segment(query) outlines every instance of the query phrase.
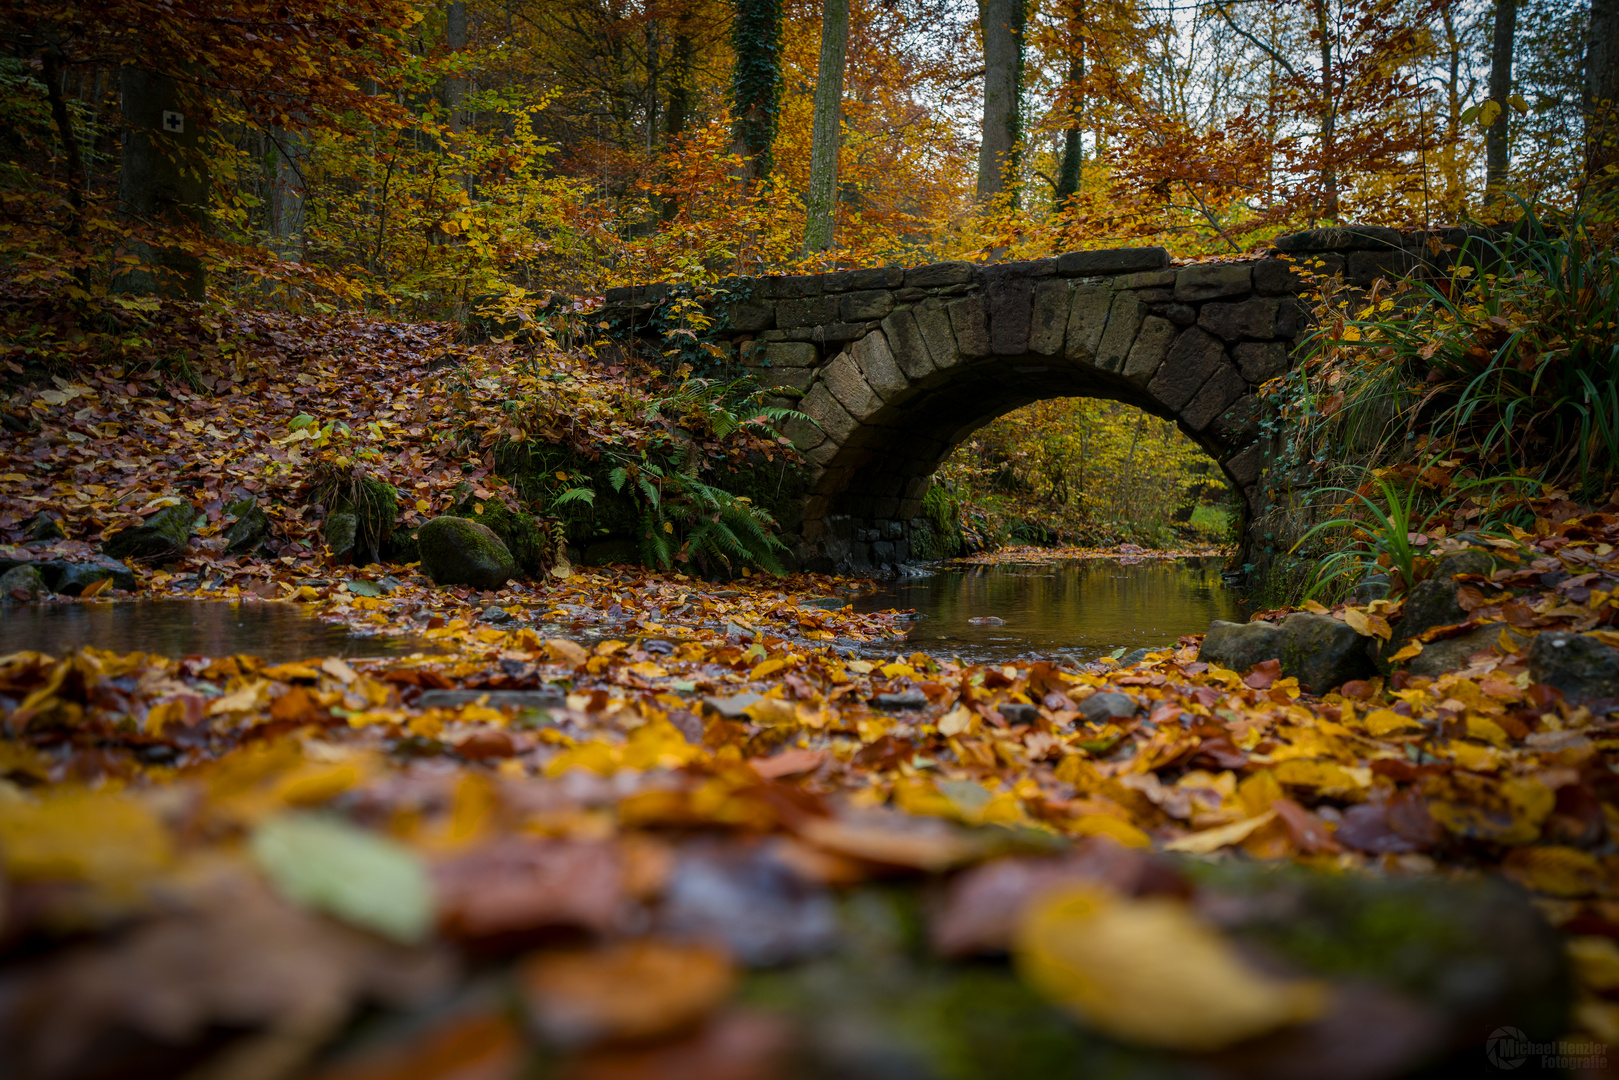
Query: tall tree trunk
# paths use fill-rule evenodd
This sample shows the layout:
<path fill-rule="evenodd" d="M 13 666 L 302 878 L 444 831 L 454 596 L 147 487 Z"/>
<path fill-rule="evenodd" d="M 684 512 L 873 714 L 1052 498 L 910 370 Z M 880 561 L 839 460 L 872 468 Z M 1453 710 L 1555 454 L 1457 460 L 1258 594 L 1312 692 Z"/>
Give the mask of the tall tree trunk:
<path fill-rule="evenodd" d="M 1056 203 L 1060 208 L 1082 189 L 1083 167 L 1082 120 L 1084 109 L 1085 50 L 1084 29 L 1084 0 L 1068 0 L 1067 26 L 1068 68 L 1066 78 L 1069 118 L 1064 134 L 1064 149 L 1055 194 Z"/>
<path fill-rule="evenodd" d="M 304 241 L 307 212 L 307 174 L 310 156 L 310 136 L 305 130 L 277 129 L 273 131 L 274 163 L 270 194 L 270 230 L 273 240 L 273 248 L 281 260 L 302 262 L 305 254 Z"/>
<path fill-rule="evenodd" d="M 1489 88 L 1489 98 L 1500 107 L 1500 112 L 1486 132 L 1486 186 L 1492 196 L 1499 199 L 1508 177 L 1509 153 L 1509 118 L 1511 111 L 1508 100 L 1512 92 L 1512 69 L 1517 9 L 1517 0 L 1497 0 L 1493 26 Z"/>
<path fill-rule="evenodd" d="M 202 150 L 203 112 L 196 95 L 182 95 L 179 83 L 171 76 L 126 65 L 121 70 L 121 109 L 125 130 L 119 180 L 120 213 L 143 226 L 183 234 L 207 229 L 210 178 L 207 160 Z M 202 262 L 192 250 L 170 244 L 149 245 L 137 240 L 132 245 L 143 265 L 120 274 L 114 285 L 120 292 L 204 300 L 206 283 Z"/>
<path fill-rule="evenodd" d="M 67 171 L 67 189 L 70 217 L 64 231 L 67 236 L 76 241 L 83 235 L 85 174 L 81 155 L 71 116 L 63 96 L 61 56 L 58 46 L 46 46 L 42 56 L 42 75 L 54 124 L 63 146 Z"/>
<path fill-rule="evenodd" d="M 1336 136 L 1336 97 L 1334 93 L 1334 81 L 1332 42 L 1329 31 L 1326 0 L 1315 0 L 1317 23 L 1316 27 L 1321 65 L 1320 137 L 1322 200 L 1321 213 L 1326 219 L 1336 222 L 1340 216 L 1340 205 L 1338 185 Z"/>
<path fill-rule="evenodd" d="M 772 151 L 778 119 L 777 111 L 780 83 L 780 45 L 781 31 L 780 0 L 733 0 L 735 11 L 733 26 L 734 71 L 733 76 L 733 119 L 737 151 L 744 159 L 743 179 L 747 181 L 757 180 L 768 174 L 772 164 Z"/>
<path fill-rule="evenodd" d="M 1462 210 L 1464 202 L 1461 171 L 1455 153 L 1460 144 L 1460 115 L 1462 111 L 1462 99 L 1460 83 L 1460 68 L 1462 57 L 1462 44 L 1456 25 L 1454 5 L 1448 2 L 1440 8 L 1445 34 L 1447 64 L 1445 137 L 1446 155 L 1442 166 L 1445 180 L 1444 209 L 1452 215 Z"/>
<path fill-rule="evenodd" d="M 1586 52 L 1585 137 L 1587 182 L 1599 190 L 1613 191 L 1619 188 L 1619 175 L 1605 171 L 1610 167 L 1619 165 L 1619 0 L 1592 0 Z"/>
<path fill-rule="evenodd" d="M 687 127 L 691 108 L 692 78 L 695 59 L 695 50 L 691 4 L 687 2 L 676 16 L 668 82 L 668 96 L 664 116 L 664 147 L 671 150 Z M 673 195 L 665 195 L 659 215 L 665 221 L 674 219 L 679 214 L 679 199 Z"/>
<path fill-rule="evenodd" d="M 848 0 L 825 0 L 818 73 L 813 102 L 813 130 L 807 208 L 805 246 L 808 251 L 824 251 L 833 245 L 839 153 L 841 138 L 841 105 L 850 14 Z"/>
<path fill-rule="evenodd" d="M 444 80 L 443 90 L 449 129 L 458 134 L 465 130 L 466 122 L 464 106 L 469 80 L 463 75 L 458 74 Z M 464 0 L 453 0 L 446 8 L 446 48 L 452 52 L 461 52 L 469 46 L 469 34 L 467 8 Z"/>
<path fill-rule="evenodd" d="M 1023 32 L 1025 23 L 1024 0 L 978 0 L 984 59 L 982 135 L 978 162 L 977 195 L 980 201 L 992 199 L 1004 191 L 1017 166 L 1017 146 L 1020 135 L 1020 95 L 1024 48 Z"/>

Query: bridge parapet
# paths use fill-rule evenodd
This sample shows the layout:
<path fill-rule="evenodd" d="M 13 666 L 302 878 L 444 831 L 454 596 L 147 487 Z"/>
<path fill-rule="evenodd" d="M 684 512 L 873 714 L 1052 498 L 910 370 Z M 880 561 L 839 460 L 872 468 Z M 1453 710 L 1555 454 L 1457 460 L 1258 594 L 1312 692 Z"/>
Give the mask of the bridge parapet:
<path fill-rule="evenodd" d="M 932 471 L 971 432 L 1013 409 L 1047 397 L 1090 396 L 1123 401 L 1175 422 L 1214 458 L 1253 512 L 1261 505 L 1266 447 L 1260 440 L 1257 388 L 1290 369 L 1295 344 L 1308 322 L 1306 271 L 1340 278 L 1355 289 L 1420 268 L 1442 272 L 1468 235 L 1461 230 L 1406 232 L 1377 227 L 1345 227 L 1285 235 L 1264 255 L 1222 262 L 1173 265 L 1165 249 L 1156 247 L 1074 252 L 1037 260 L 992 264 L 949 262 L 911 268 L 878 267 L 819 274 L 727 280 L 712 301 L 720 339 L 767 386 L 778 388 L 815 422 L 795 422 L 784 431 L 807 458 L 798 505 L 777 510 L 784 526 L 798 535 L 800 561 L 811 569 L 883 567 L 909 561 L 928 527 L 920 512 Z M 664 284 L 608 291 L 604 315 L 632 329 L 679 294 Z"/>

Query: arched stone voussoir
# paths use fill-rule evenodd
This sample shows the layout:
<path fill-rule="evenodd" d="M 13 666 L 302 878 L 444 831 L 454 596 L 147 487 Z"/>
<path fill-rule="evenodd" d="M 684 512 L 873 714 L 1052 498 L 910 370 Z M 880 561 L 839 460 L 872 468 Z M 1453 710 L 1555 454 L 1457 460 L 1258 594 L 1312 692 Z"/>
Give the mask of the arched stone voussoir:
<path fill-rule="evenodd" d="M 896 404 L 910 397 L 913 391 L 912 381 L 899 367 L 884 333 L 876 330 L 855 341 L 849 349 L 849 354 L 870 388 L 888 404 Z"/>

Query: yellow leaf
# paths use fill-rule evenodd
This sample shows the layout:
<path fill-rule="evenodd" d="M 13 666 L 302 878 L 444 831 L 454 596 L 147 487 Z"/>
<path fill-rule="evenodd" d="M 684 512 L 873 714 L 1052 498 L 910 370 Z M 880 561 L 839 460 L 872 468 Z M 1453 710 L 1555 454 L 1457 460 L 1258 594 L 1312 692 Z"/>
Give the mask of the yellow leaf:
<path fill-rule="evenodd" d="M 779 658 L 768 659 L 755 666 L 750 673 L 750 678 L 757 680 L 765 677 L 788 666 L 789 662 L 786 658 Z"/>
<path fill-rule="evenodd" d="M 1509 105 L 1521 115 L 1526 115 L 1530 108 L 1527 102 L 1520 94 L 1514 93 L 1509 96 L 1507 100 Z"/>
<path fill-rule="evenodd" d="M 1363 636 L 1374 636 L 1371 628 L 1367 614 L 1363 611 L 1355 608 L 1346 608 L 1342 614 L 1342 620 L 1359 634 Z"/>
<path fill-rule="evenodd" d="M 588 655 L 584 648 L 571 640 L 563 639 L 550 639 L 545 642 L 545 649 L 550 660 L 576 667 L 582 665 L 586 662 Z"/>
<path fill-rule="evenodd" d="M 1424 646 L 1421 642 L 1413 640 L 1409 642 L 1389 657 L 1390 663 L 1398 663 L 1413 658 L 1422 652 Z"/>
<path fill-rule="evenodd" d="M 1424 731 L 1424 724 L 1419 720 L 1401 714 L 1389 709 L 1378 709 L 1367 714 L 1361 721 L 1370 735 L 1380 737 L 1406 730 Z"/>
<path fill-rule="evenodd" d="M 1301 610 L 1312 613 L 1319 614 L 1324 614 L 1328 613 L 1329 609 L 1313 599 L 1306 599 L 1300 606 Z"/>
<path fill-rule="evenodd" d="M 358 677 L 357 673 L 342 659 L 335 657 L 329 657 L 321 662 L 320 669 L 335 678 L 344 685 L 352 684 Z"/>
<path fill-rule="evenodd" d="M 1071 888 L 1047 894 L 1027 907 L 1015 934 L 1014 952 L 1020 974 L 1040 993 L 1106 1035 L 1136 1043 L 1188 1051 L 1216 1050 L 1322 1014 L 1329 996 L 1325 985 L 1312 981 L 1279 979 L 1254 969 L 1213 929 L 1180 900 L 1161 898 L 1126 900 L 1090 888 Z"/>
<path fill-rule="evenodd" d="M 1481 104 L 1477 119 L 1478 126 L 1482 130 L 1486 130 L 1492 126 L 1499 117 L 1502 111 L 1502 104 L 1493 100 L 1486 100 Z"/>
<path fill-rule="evenodd" d="M 45 878 L 80 880 L 107 886 L 129 886 L 165 868 L 174 857 L 169 834 L 144 803 L 120 794 L 103 794 L 69 790 L 50 793 L 36 801 L 19 798 L 0 800 L 0 864 L 14 882 Z"/>
<path fill-rule="evenodd" d="M 970 731 L 976 718 L 976 714 L 965 706 L 959 705 L 938 720 L 937 729 L 940 734 L 946 737 L 955 737 Z"/>
<path fill-rule="evenodd" d="M 847 663 L 847 669 L 861 675 L 869 674 L 875 669 L 875 665 L 868 661 L 860 660 L 854 660 Z"/>
<path fill-rule="evenodd" d="M 418 499 L 415 504 L 415 507 L 418 512 L 426 512 L 430 510 L 431 504 L 425 499 Z"/>
<path fill-rule="evenodd" d="M 1603 936 L 1581 936 L 1567 941 L 1565 949 L 1576 970 L 1580 983 L 1599 992 L 1619 987 L 1619 945 L 1611 938 Z"/>
<path fill-rule="evenodd" d="M 1165 850 L 1193 854 L 1209 854 L 1223 847 L 1239 843 L 1276 817 L 1275 810 L 1270 810 L 1254 817 L 1188 835 L 1165 844 Z"/>
<path fill-rule="evenodd" d="M 1556 845 L 1517 848 L 1503 860 L 1503 872 L 1526 887 L 1551 896 L 1573 898 L 1591 895 L 1602 891 L 1608 880 L 1601 863 L 1590 854 L 1571 847 Z"/>
<path fill-rule="evenodd" d="M 1075 819 L 1069 826 L 1069 832 L 1078 837 L 1106 836 L 1128 847 L 1151 849 L 1152 839 L 1144 832 L 1127 821 L 1109 814 L 1088 814 Z"/>
<path fill-rule="evenodd" d="M 82 590 L 80 595 L 81 599 L 91 599 L 112 587 L 112 578 L 106 577 L 91 583 Z"/>
<path fill-rule="evenodd" d="M 263 705 L 270 683 L 265 680 L 256 680 L 229 694 L 220 697 L 211 702 L 207 710 L 209 715 L 214 716 L 228 713 L 252 711 Z"/>
<path fill-rule="evenodd" d="M 1456 741 L 1449 744 L 1447 749 L 1451 758 L 1460 768 L 1475 772 L 1492 772 L 1498 768 L 1498 752 L 1490 747 L 1480 746 L 1474 743 Z"/>
<path fill-rule="evenodd" d="M 1354 792 L 1370 786 L 1369 770 L 1361 769 L 1352 770 L 1332 762 L 1316 760 L 1289 760 L 1277 764 L 1274 771 L 1278 780 L 1283 784 L 1317 789 L 1324 794 Z M 1368 773 L 1364 781 L 1360 779 L 1359 773 Z"/>
<path fill-rule="evenodd" d="M 892 678 L 900 676 L 915 677 L 917 673 L 913 668 L 908 665 L 899 663 L 890 663 L 882 666 L 881 673 L 886 677 Z"/>
<path fill-rule="evenodd" d="M 1504 749 L 1508 747 L 1509 738 L 1505 730 L 1493 721 L 1485 717 L 1477 715 L 1468 715 L 1466 722 L 1467 736 L 1487 742 Z"/>

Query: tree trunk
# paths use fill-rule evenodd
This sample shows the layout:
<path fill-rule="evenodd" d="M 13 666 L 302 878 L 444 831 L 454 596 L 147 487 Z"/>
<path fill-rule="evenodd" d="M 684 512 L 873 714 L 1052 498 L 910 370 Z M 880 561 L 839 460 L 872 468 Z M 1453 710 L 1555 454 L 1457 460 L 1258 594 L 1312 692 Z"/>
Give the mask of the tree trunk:
<path fill-rule="evenodd" d="M 1317 29 L 1321 68 L 1321 83 L 1320 120 L 1321 126 L 1320 149 L 1321 154 L 1320 169 L 1323 200 L 1321 212 L 1326 219 L 1336 222 L 1340 216 L 1340 209 L 1336 155 L 1336 102 L 1334 92 L 1332 43 L 1329 34 L 1326 0 L 1316 0 Z"/>
<path fill-rule="evenodd" d="M 668 97 L 664 117 L 664 146 L 666 150 L 672 149 L 687 127 L 691 107 L 692 77 L 695 58 L 691 5 L 687 3 L 676 16 L 668 84 Z M 665 195 L 660 212 L 660 218 L 666 221 L 674 219 L 679 214 L 679 199 L 673 195 Z"/>
<path fill-rule="evenodd" d="M 207 229 L 210 176 L 202 145 L 203 114 L 195 95 L 183 95 L 175 78 L 127 65 L 121 69 L 121 109 L 125 130 L 119 180 L 120 212 L 140 225 L 169 235 L 155 247 L 136 239 L 131 245 L 142 264 L 119 275 L 114 286 L 121 292 L 197 300 L 204 300 L 206 281 L 202 262 L 192 250 L 172 244 L 176 234 L 195 233 Z"/>
<path fill-rule="evenodd" d="M 45 83 L 52 118 L 63 146 L 67 169 L 67 189 L 70 217 L 63 233 L 76 241 L 83 235 L 85 173 L 72 118 L 63 97 L 61 55 L 55 45 L 46 47 L 42 55 L 42 78 Z M 75 272 L 82 279 L 84 273 L 80 270 Z"/>
<path fill-rule="evenodd" d="M 1082 189 L 1083 177 L 1082 119 L 1084 108 L 1085 53 L 1084 30 L 1084 0 L 1069 0 L 1067 27 L 1068 67 L 1066 81 L 1068 99 L 1069 121 L 1064 134 L 1064 148 L 1054 200 L 1060 208 Z"/>
<path fill-rule="evenodd" d="M 1458 165 L 1456 151 L 1460 144 L 1460 115 L 1463 110 L 1460 83 L 1460 69 L 1462 57 L 1462 44 L 1457 30 L 1454 7 L 1447 2 L 1441 9 L 1442 22 L 1445 29 L 1446 55 L 1447 60 L 1445 142 L 1447 152 L 1443 167 L 1445 181 L 1444 208 L 1448 215 L 1454 215 L 1463 209 L 1464 205 L 1461 170 Z"/>
<path fill-rule="evenodd" d="M 780 83 L 780 43 L 781 33 L 780 0 L 734 0 L 733 40 L 735 67 L 733 78 L 733 119 L 737 152 L 744 158 L 743 179 L 751 182 L 769 174 L 778 118 L 777 111 Z"/>
<path fill-rule="evenodd" d="M 813 132 L 807 207 L 805 246 L 808 251 L 825 251 L 833 244 L 837 187 L 839 147 L 841 140 L 841 103 L 849 25 L 849 0 L 825 0 L 818 74 L 813 103 Z"/>
<path fill-rule="evenodd" d="M 1509 118 L 1511 111 L 1508 100 L 1512 92 L 1512 68 L 1517 10 L 1517 0 L 1496 0 L 1489 79 L 1489 98 L 1500 107 L 1500 112 L 1486 132 L 1486 187 L 1492 197 L 1499 198 L 1507 181 L 1509 160 Z"/>
<path fill-rule="evenodd" d="M 977 195 L 980 201 L 987 201 L 1002 193 L 1015 173 L 1020 132 L 1020 87 L 1024 52 L 1023 31 L 1025 23 L 1024 0 L 978 0 L 985 67 L 984 72 L 982 134 L 978 164 Z"/>
<path fill-rule="evenodd" d="M 307 196 L 306 187 L 310 153 L 310 137 L 305 130 L 276 129 L 272 132 L 274 151 L 274 169 L 271 181 L 269 213 L 273 249 L 281 260 L 303 262 Z"/>
<path fill-rule="evenodd" d="M 1586 172 L 1588 182 L 1597 189 L 1612 191 L 1619 187 L 1619 175 L 1605 171 L 1611 167 L 1619 167 L 1619 0 L 1592 0 L 1587 42 L 1585 122 Z"/>
<path fill-rule="evenodd" d="M 457 74 L 445 80 L 443 89 L 448 125 L 452 131 L 458 134 L 465 130 L 466 122 L 464 106 L 469 80 L 463 75 Z M 464 0 L 453 0 L 446 8 L 446 48 L 452 52 L 460 52 L 468 48 L 469 40 L 467 9 Z"/>

